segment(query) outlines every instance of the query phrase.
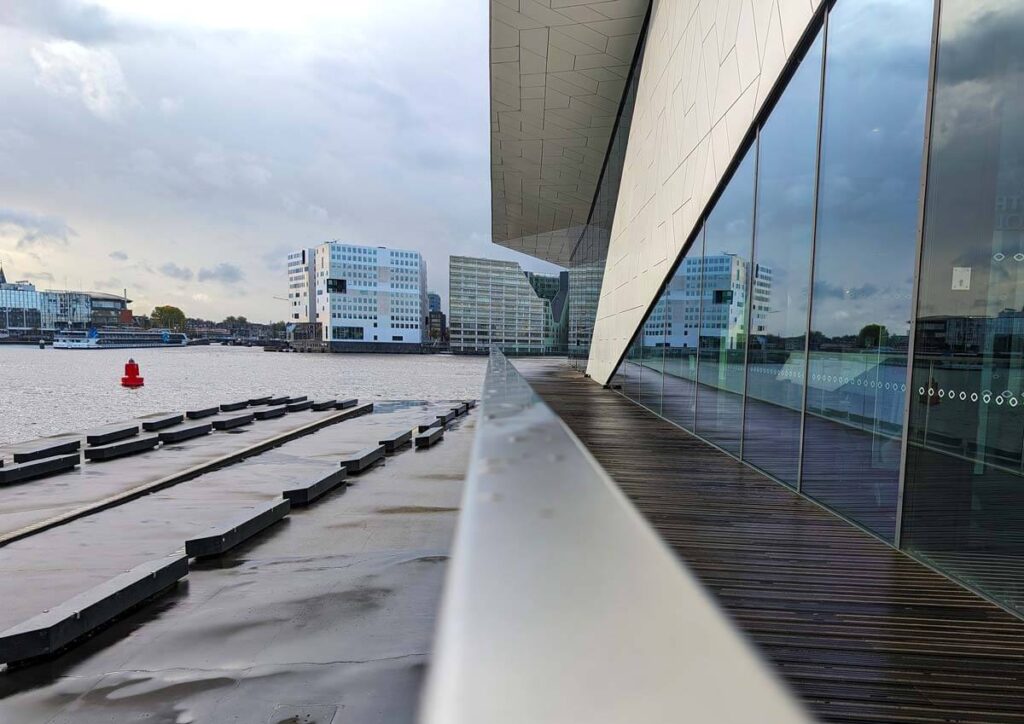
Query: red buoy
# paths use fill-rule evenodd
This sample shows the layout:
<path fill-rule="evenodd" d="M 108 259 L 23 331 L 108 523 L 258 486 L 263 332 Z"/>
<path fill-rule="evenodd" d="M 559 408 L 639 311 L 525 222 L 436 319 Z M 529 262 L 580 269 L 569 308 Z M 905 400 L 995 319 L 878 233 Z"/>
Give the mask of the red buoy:
<path fill-rule="evenodd" d="M 144 378 L 139 375 L 139 366 L 131 357 L 125 365 L 124 375 L 121 379 L 122 386 L 130 388 L 137 388 L 144 385 Z"/>

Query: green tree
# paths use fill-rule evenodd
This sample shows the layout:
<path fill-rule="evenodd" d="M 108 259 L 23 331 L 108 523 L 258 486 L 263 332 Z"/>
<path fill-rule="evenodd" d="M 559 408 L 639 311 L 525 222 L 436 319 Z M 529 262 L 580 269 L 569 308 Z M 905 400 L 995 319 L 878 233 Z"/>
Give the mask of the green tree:
<path fill-rule="evenodd" d="M 863 327 L 858 333 L 856 343 L 858 348 L 865 349 L 875 349 L 886 345 L 888 341 L 888 330 L 884 325 L 874 324 L 870 324 Z"/>
<path fill-rule="evenodd" d="M 183 311 L 179 308 L 169 305 L 155 307 L 150 316 L 151 322 L 154 327 L 164 327 L 178 332 L 185 328 L 186 317 Z"/>

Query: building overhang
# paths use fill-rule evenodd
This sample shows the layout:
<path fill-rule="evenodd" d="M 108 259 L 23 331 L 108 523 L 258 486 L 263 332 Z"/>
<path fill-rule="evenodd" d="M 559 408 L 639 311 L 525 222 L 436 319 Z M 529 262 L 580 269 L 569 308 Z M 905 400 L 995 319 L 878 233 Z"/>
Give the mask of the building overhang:
<path fill-rule="evenodd" d="M 494 243 L 561 265 L 566 265 L 587 221 L 650 0 L 490 0 L 492 235 Z"/>

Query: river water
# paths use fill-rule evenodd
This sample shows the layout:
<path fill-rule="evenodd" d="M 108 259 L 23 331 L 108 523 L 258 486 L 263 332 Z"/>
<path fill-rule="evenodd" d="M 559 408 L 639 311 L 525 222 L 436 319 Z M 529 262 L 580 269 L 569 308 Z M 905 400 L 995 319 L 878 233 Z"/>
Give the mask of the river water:
<path fill-rule="evenodd" d="M 4 345 L 0 346 L 0 446 L 16 442 L 113 423 L 147 414 L 230 402 L 264 394 L 307 395 L 314 399 L 354 397 L 364 401 L 403 400 L 447 400 L 479 398 L 486 364 L 486 358 L 442 355 L 375 355 L 268 353 L 258 348 L 210 346 L 176 349 L 64 350 Z M 124 364 L 130 356 L 139 363 L 146 386 L 131 391 L 119 386 Z"/>

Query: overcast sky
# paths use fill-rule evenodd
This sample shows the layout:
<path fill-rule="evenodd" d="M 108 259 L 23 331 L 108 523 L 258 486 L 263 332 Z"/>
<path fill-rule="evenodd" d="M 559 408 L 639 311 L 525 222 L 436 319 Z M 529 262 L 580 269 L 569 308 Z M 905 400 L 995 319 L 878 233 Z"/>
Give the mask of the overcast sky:
<path fill-rule="evenodd" d="M 487 43 L 487 0 L 214 0 L 0 0 L 0 256 L 9 277 L 31 279 L 41 288 L 80 288 L 117 292 L 127 288 L 137 313 L 148 313 L 155 304 L 180 305 L 188 315 L 218 319 L 238 313 L 260 321 L 286 318 L 284 266 L 287 251 L 329 239 L 418 250 L 427 258 L 429 286 L 447 299 L 447 255 L 465 254 L 518 260 L 528 269 L 549 271 L 555 268 L 490 244 Z"/>

